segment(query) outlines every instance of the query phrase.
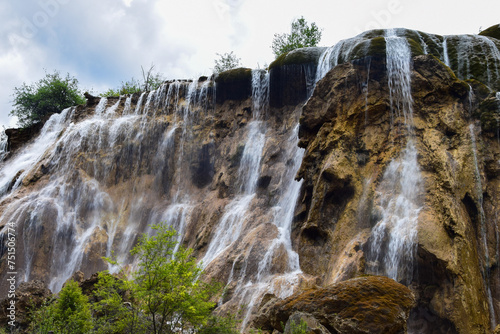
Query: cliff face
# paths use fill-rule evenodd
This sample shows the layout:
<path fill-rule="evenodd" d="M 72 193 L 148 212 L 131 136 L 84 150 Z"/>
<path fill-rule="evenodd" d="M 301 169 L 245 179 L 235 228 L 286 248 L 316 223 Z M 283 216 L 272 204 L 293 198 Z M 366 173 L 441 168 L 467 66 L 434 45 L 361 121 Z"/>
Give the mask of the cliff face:
<path fill-rule="evenodd" d="M 424 328 L 441 328 L 441 332 L 487 332 L 489 328 L 489 305 L 497 306 L 497 255 L 498 162 L 500 147 L 494 134 L 480 133 L 480 125 L 473 117 L 477 97 L 469 95 L 469 87 L 432 56 L 413 57 L 412 83 L 414 134 L 421 180 L 420 188 L 415 185 L 407 191 L 421 191 L 416 198 L 418 206 L 414 261 L 409 277 L 403 277 L 405 269 L 401 267 L 395 277 L 413 287 L 420 304 L 414 311 L 415 323 Z M 394 187 L 386 189 L 387 172 L 406 150 L 404 116 L 391 113 L 384 67 L 376 63 L 381 60 L 372 59 L 371 66 L 366 62 L 347 63 L 336 67 L 318 84 L 315 93 L 304 108 L 301 119 L 300 145 L 307 148 L 299 174 L 304 180 L 304 194 L 302 204 L 305 208 L 305 218 L 297 234 L 297 246 L 304 272 L 321 277 L 324 284 L 341 281 L 365 273 L 389 274 L 383 264 L 390 251 L 390 242 L 398 237 L 391 233 L 395 228 L 387 228 L 383 235 L 382 248 L 372 249 L 377 228 L 387 214 L 404 218 L 397 210 L 387 213 L 386 201 L 404 199 L 395 196 L 407 186 L 407 179 L 398 180 Z M 404 162 L 391 172 L 395 177 L 405 169 Z"/>
<path fill-rule="evenodd" d="M 9 155 L 1 167 L 0 227 L 12 222 L 17 233 L 16 266 L 18 281 L 42 280 L 55 292 L 79 269 L 87 276 L 109 267 L 100 259 L 114 251 L 120 261 L 134 265 L 128 254 L 141 232 L 151 232 L 147 225 L 165 221 L 179 231 L 179 242 L 193 249 L 205 268 L 206 276 L 224 282 L 227 291 L 218 309 L 223 312 L 245 304 L 242 327 L 256 326 L 283 331 L 280 324 L 297 312 L 315 320 L 320 329 L 331 333 L 383 331 L 425 333 L 488 333 L 497 323 L 500 316 L 499 228 L 500 187 L 499 100 L 495 92 L 500 86 L 498 42 L 493 36 L 438 36 L 407 30 L 368 32 L 330 48 L 297 50 L 272 63 L 270 72 L 246 69 L 227 72 L 215 80 L 166 82 L 159 90 L 147 94 L 97 100 L 84 107 L 70 108 L 52 117 L 44 126 L 39 136 Z M 349 310 L 332 318 L 310 307 L 316 303 L 330 307 L 324 296 L 334 292 Z M 391 303 L 368 306 L 363 301 L 369 291 L 387 292 Z M 380 326 L 355 315 L 363 310 L 369 314 L 389 314 Z M 1 252 L 0 279 L 4 280 L 8 271 L 5 244 Z M 363 274 L 386 276 L 410 288 L 382 278 L 356 279 Z M 358 293 L 360 298 L 347 298 Z"/>

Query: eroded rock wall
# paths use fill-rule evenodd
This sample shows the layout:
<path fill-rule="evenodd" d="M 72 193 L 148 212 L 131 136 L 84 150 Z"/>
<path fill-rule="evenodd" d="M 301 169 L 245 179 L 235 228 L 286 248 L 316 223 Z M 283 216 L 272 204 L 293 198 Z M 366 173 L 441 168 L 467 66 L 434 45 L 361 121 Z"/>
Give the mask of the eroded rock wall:
<path fill-rule="evenodd" d="M 309 48 L 285 55 L 271 65 L 270 73 L 238 68 L 212 80 L 168 82 L 155 92 L 109 99 L 90 99 L 86 106 L 69 109 L 49 120 L 37 136 L 24 146 L 18 144 L 1 166 L 0 185 L 0 228 L 11 222 L 16 225 L 18 281 L 39 279 L 55 291 L 79 269 L 87 277 L 108 267 L 101 257 L 114 253 L 133 269 L 133 260 L 128 254 L 141 233 L 150 231 L 147 225 L 166 221 L 179 231 L 179 242 L 194 249 L 205 269 L 207 279 L 214 278 L 225 284 L 225 294 L 219 306 L 219 312 L 233 311 L 243 304 L 242 327 L 264 324 L 270 329 L 282 330 L 281 323 L 270 321 L 271 314 L 284 323 L 288 317 L 305 318 L 324 333 L 360 328 L 354 318 L 314 315 L 316 299 L 306 291 L 335 291 L 342 296 L 354 286 L 359 293 L 366 285 L 376 292 L 385 286 L 404 296 L 405 305 L 387 325 L 396 332 L 431 333 L 488 333 L 500 317 L 499 227 L 500 187 L 499 95 L 494 91 L 498 84 L 498 64 L 493 52 L 499 42 L 490 37 L 437 36 L 409 30 L 390 32 L 407 40 L 411 53 L 411 85 L 412 127 L 407 127 L 407 116 L 394 109 L 388 76 L 385 31 L 375 30 L 342 42 L 332 48 Z M 367 275 L 386 275 L 380 261 L 389 253 L 390 233 L 374 235 L 388 199 L 404 185 L 387 186 L 386 178 L 404 168 L 399 163 L 410 139 L 414 143 L 419 182 L 413 197 L 418 205 L 418 222 L 411 261 L 404 262 L 407 289 L 388 279 L 378 277 L 358 278 Z M 6 276 L 5 246 L 0 252 L 0 281 Z M 460 59 L 475 51 L 469 67 Z M 283 311 L 283 299 L 298 307 Z M 373 314 L 384 314 L 384 308 L 374 304 Z M 364 323 L 365 333 L 374 324 Z"/>
<path fill-rule="evenodd" d="M 424 182 L 424 191 L 418 195 L 422 205 L 418 218 L 417 260 L 411 286 L 417 295 L 418 305 L 415 311 L 415 330 L 426 328 L 441 328 L 442 332 L 483 333 L 490 331 L 490 306 L 497 307 L 496 286 L 498 250 L 497 219 L 498 197 L 498 173 L 488 172 L 497 168 L 500 155 L 500 148 L 497 138 L 490 133 L 481 132 L 479 120 L 474 117 L 479 97 L 470 93 L 468 85 L 455 77 L 447 67 L 433 56 L 417 56 L 412 60 L 411 88 L 413 99 L 413 113 L 418 160 Z M 301 117 L 300 144 L 306 151 L 298 176 L 304 179 L 304 192 L 302 202 L 304 219 L 296 224 L 296 243 L 301 259 L 302 268 L 306 273 L 321 277 L 323 284 L 330 284 L 370 272 L 370 240 L 374 226 L 380 220 L 377 209 L 380 204 L 380 184 L 387 166 L 403 151 L 407 139 L 403 116 L 391 112 L 384 58 L 371 58 L 338 65 L 317 84 L 315 92 L 305 106 Z"/>

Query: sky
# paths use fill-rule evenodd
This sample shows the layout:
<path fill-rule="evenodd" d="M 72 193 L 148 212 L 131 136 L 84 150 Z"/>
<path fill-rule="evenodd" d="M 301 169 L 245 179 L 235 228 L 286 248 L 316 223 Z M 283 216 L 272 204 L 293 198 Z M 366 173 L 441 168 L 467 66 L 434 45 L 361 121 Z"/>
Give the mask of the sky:
<path fill-rule="evenodd" d="M 142 78 L 141 66 L 147 69 L 154 64 L 154 70 L 168 79 L 188 79 L 211 74 L 218 55 L 233 52 L 241 61 L 242 67 L 263 68 L 274 60 L 271 48 L 274 34 L 289 33 L 292 21 L 303 16 L 308 23 L 315 22 L 322 30 L 322 39 L 318 46 L 331 46 L 343 39 L 352 37 L 364 31 L 377 28 L 408 28 L 441 35 L 464 34 L 477 34 L 481 30 L 500 23 L 500 0 L 453 1 L 447 0 L 354 0 L 350 1 L 326 0 L 94 0 L 0 0 L 0 125 L 7 128 L 16 126 L 16 119 L 8 116 L 12 108 L 13 90 L 24 83 L 31 84 L 56 70 L 64 76 L 68 73 L 79 80 L 79 88 L 97 95 L 110 88 L 117 89 L 123 81 Z"/>

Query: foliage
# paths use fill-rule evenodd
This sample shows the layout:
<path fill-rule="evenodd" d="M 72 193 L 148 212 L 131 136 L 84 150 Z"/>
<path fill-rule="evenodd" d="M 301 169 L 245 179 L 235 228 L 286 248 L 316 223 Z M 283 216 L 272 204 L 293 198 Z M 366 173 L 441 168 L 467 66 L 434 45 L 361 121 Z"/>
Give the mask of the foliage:
<path fill-rule="evenodd" d="M 143 78 L 142 82 L 132 77 L 129 81 L 122 82 L 120 87 L 116 89 L 109 89 L 105 92 L 100 95 L 106 97 L 110 97 L 138 93 L 145 91 L 149 91 L 154 90 L 158 88 L 162 85 L 165 80 L 162 74 L 153 71 L 155 66 L 151 65 L 148 71 L 145 71 L 141 65 L 141 67 Z"/>
<path fill-rule="evenodd" d="M 273 40 L 271 47 L 276 58 L 285 53 L 298 48 L 317 46 L 317 45 L 321 39 L 322 32 L 313 21 L 310 26 L 305 19 L 302 17 L 293 21 L 291 27 L 291 34 L 275 34 Z"/>
<path fill-rule="evenodd" d="M 298 324 L 296 324 L 293 320 L 289 323 L 290 325 L 288 333 L 293 334 L 307 334 L 307 331 L 308 327 L 306 322 L 302 319 L 300 319 L 300 323 Z"/>
<path fill-rule="evenodd" d="M 54 309 L 53 304 L 55 300 L 51 299 L 45 301 L 42 306 L 30 313 L 30 333 L 37 334 L 46 334 L 51 331 L 55 328 L 54 313 Z"/>
<path fill-rule="evenodd" d="M 216 300 L 221 289 L 219 284 L 202 282 L 199 278 L 202 273 L 201 266 L 197 264 L 191 250 L 178 245 L 176 239 L 177 233 L 165 224 L 152 225 L 155 236 L 143 235 L 130 254 L 137 256 L 138 268 L 133 274 L 134 280 L 126 280 L 123 271 L 117 277 L 105 271 L 99 274 L 97 283 L 93 286 L 91 302 L 83 294 L 77 283 L 70 281 L 62 289 L 57 299 L 50 300 L 33 312 L 30 331 L 37 334 L 48 334 L 51 330 L 56 334 L 76 333 L 117 334 L 175 333 L 226 334 L 237 334 L 238 321 L 234 314 L 223 317 L 211 314 L 216 304 L 210 300 Z M 104 258 L 114 266 L 120 265 L 111 258 Z"/>
<path fill-rule="evenodd" d="M 198 332 L 198 334 L 240 334 L 239 330 L 237 329 L 239 322 L 235 314 L 230 314 L 226 316 L 219 316 L 211 315 L 208 319 L 206 325 L 201 328 Z"/>
<path fill-rule="evenodd" d="M 236 57 L 236 56 L 232 51 L 229 53 L 222 54 L 216 53 L 219 58 L 214 60 L 215 64 L 215 65 L 213 69 L 214 74 L 218 74 L 225 71 L 239 67 L 241 65 L 240 63 L 241 59 Z"/>
<path fill-rule="evenodd" d="M 99 273 L 98 282 L 95 286 L 93 294 L 95 301 L 92 305 L 94 324 L 94 332 L 98 334 L 119 333 L 146 333 L 146 328 L 143 320 L 141 317 L 135 302 L 124 301 L 123 296 L 128 292 L 130 300 L 134 301 L 132 293 L 133 289 L 133 282 L 115 277 L 105 271 Z"/>
<path fill-rule="evenodd" d="M 45 117 L 55 113 L 59 113 L 64 109 L 75 105 L 84 104 L 85 100 L 78 90 L 78 80 L 68 74 L 63 79 L 56 70 L 54 73 L 46 73 L 44 78 L 33 84 L 29 85 L 24 83 L 19 87 L 14 87 L 13 102 L 14 109 L 10 112 L 10 116 L 18 116 L 18 124 L 22 127 L 27 127 L 36 123 L 43 121 Z"/>
<path fill-rule="evenodd" d="M 33 333 L 44 334 L 51 332 L 61 334 L 84 334 L 89 332 L 92 328 L 92 321 L 89 304 L 88 297 L 82 294 L 81 289 L 75 281 L 68 281 L 60 292 L 58 298 L 53 302 L 46 303 L 32 315 L 32 320 L 31 324 Z"/>
<path fill-rule="evenodd" d="M 154 333 L 172 333 L 190 329 L 195 329 L 205 325 L 215 305 L 210 299 L 219 291 L 219 285 L 204 283 L 198 279 L 202 271 L 201 267 L 197 265 L 191 249 L 186 249 L 181 246 L 176 250 L 176 232 L 164 224 L 151 226 L 157 235 L 150 237 L 143 235 L 138 244 L 130 253 L 138 256 L 139 268 L 134 276 L 136 287 L 136 298 L 142 302 L 141 308 L 145 315 L 151 318 L 150 331 Z"/>
<path fill-rule="evenodd" d="M 128 81 L 122 82 L 120 87 L 115 90 L 113 89 L 109 89 L 105 92 L 101 94 L 101 96 L 106 97 L 120 96 L 121 95 L 139 93 L 142 91 L 141 88 L 141 83 L 136 79 L 132 78 Z"/>

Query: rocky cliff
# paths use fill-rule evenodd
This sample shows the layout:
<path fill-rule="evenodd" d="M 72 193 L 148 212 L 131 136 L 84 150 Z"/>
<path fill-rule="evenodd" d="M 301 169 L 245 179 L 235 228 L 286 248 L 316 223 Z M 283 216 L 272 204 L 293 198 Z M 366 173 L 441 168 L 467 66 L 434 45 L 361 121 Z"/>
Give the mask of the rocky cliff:
<path fill-rule="evenodd" d="M 79 269 L 87 278 L 97 271 L 110 268 L 100 259 L 114 252 L 123 263 L 134 264 L 128 253 L 141 233 L 150 233 L 149 224 L 166 221 L 179 232 L 179 242 L 194 249 L 208 277 L 225 283 L 227 292 L 219 306 L 220 313 L 243 305 L 242 326 L 282 331 L 287 319 L 305 319 L 317 333 L 490 333 L 500 320 L 499 222 L 500 190 L 500 144 L 499 135 L 500 43 L 494 26 L 479 36 L 439 36 L 410 30 L 370 31 L 327 48 L 305 48 L 282 56 L 271 65 L 269 71 L 238 69 L 223 73 L 216 80 L 170 81 L 155 92 L 90 101 L 86 106 L 68 109 L 49 118 L 37 137 L 20 146 L 11 135 L 11 150 L 1 167 L 0 227 L 4 246 L 0 252 L 1 281 L 7 276 L 7 223 L 14 227 L 16 235 L 16 273 L 18 282 L 40 279 L 55 292 Z"/>

